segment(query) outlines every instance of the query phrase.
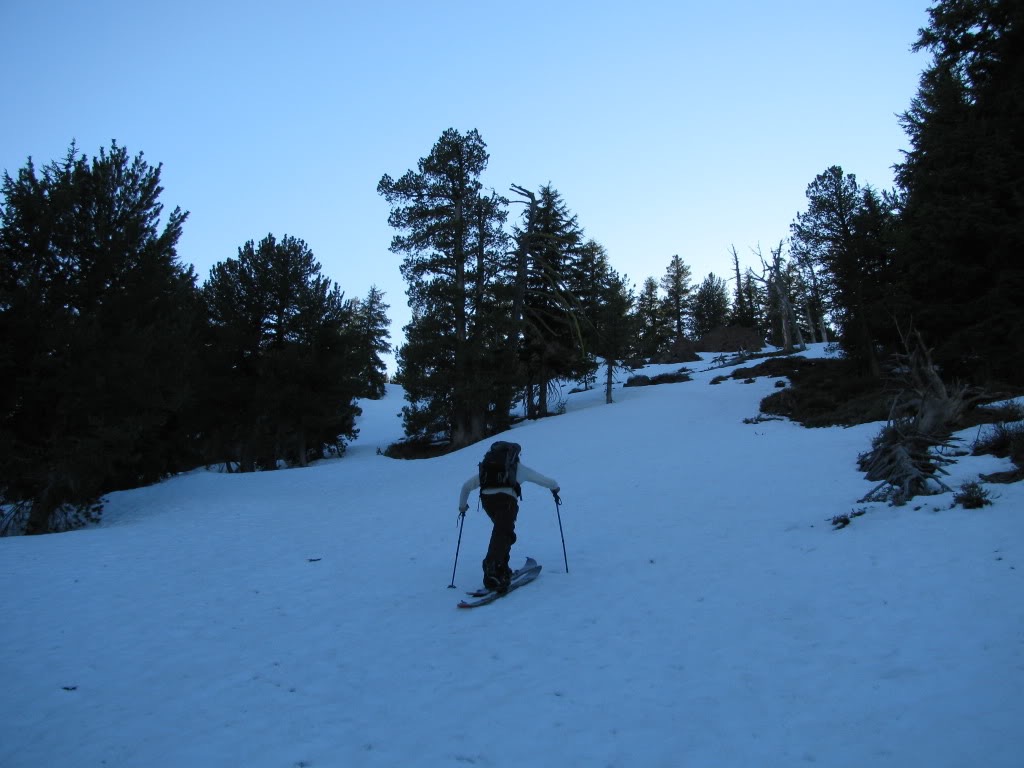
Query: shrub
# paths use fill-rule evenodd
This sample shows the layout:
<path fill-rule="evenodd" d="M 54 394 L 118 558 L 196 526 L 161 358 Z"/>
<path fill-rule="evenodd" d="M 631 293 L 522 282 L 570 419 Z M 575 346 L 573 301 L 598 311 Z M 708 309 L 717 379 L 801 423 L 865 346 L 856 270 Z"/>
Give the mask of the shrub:
<path fill-rule="evenodd" d="M 425 438 L 409 438 L 398 441 L 387 446 L 383 453 L 387 457 L 395 459 L 415 459 L 432 458 L 449 453 L 451 448 L 449 443 Z"/>
<path fill-rule="evenodd" d="M 665 373 L 656 375 L 652 377 L 640 374 L 640 375 L 631 376 L 623 386 L 627 387 L 648 386 L 669 383 L 675 383 L 691 381 L 692 378 L 686 368 L 674 373 Z"/>
<path fill-rule="evenodd" d="M 978 509 L 991 504 L 989 491 L 975 481 L 970 481 L 962 484 L 959 492 L 954 495 L 953 499 L 954 505 L 960 505 L 967 509 Z"/>
<path fill-rule="evenodd" d="M 755 366 L 734 370 L 731 377 L 742 380 L 757 376 L 786 377 L 791 383 L 761 400 L 761 410 L 766 413 L 783 416 L 808 427 L 841 425 L 846 426 L 884 420 L 888 417 L 891 396 L 884 391 L 883 383 L 878 380 L 862 375 L 846 360 L 808 359 L 797 357 L 771 358 Z"/>
<path fill-rule="evenodd" d="M 1017 467 L 1024 468 L 1024 424 L 1009 424 L 1002 423 L 994 425 L 984 433 L 979 436 L 972 447 L 972 456 L 989 454 L 1001 458 L 1010 458 Z"/>
<path fill-rule="evenodd" d="M 841 514 L 832 517 L 830 522 L 836 530 L 840 530 L 848 526 L 852 521 L 852 519 L 864 515 L 866 511 L 864 508 L 853 510 L 848 514 Z"/>

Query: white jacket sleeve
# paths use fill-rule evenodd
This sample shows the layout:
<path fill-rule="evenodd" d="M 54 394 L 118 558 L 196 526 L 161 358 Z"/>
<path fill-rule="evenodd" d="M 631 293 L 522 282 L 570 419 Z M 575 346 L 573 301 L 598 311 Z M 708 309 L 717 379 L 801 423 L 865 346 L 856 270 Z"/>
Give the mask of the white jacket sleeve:
<path fill-rule="evenodd" d="M 460 493 L 459 508 L 460 510 L 467 505 L 469 494 L 475 489 L 479 487 L 480 483 L 478 474 L 475 473 L 467 479 L 463 485 Z"/>
<path fill-rule="evenodd" d="M 538 472 L 520 462 L 517 468 L 516 474 L 516 478 L 519 483 L 530 482 L 552 490 L 558 490 L 560 487 L 557 481 Z"/>

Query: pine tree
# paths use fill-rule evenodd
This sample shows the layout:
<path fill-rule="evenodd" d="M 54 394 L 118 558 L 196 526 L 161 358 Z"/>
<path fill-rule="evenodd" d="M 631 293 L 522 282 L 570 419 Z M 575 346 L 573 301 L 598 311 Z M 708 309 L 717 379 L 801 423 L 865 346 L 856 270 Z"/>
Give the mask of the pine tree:
<path fill-rule="evenodd" d="M 399 374 L 409 404 L 403 410 L 406 434 L 420 438 L 445 440 L 457 448 L 484 438 L 498 397 L 486 372 L 493 359 L 493 342 L 489 343 L 488 325 L 479 315 L 494 305 L 492 269 L 508 250 L 502 226 L 507 216 L 504 198 L 483 195 L 480 177 L 489 160 L 485 144 L 476 129 L 463 135 L 451 128 L 444 132 L 427 157 L 420 160 L 416 171 L 409 171 L 396 181 L 386 174 L 378 183 L 378 191 L 391 206 L 389 224 L 400 233 L 392 239 L 391 252 L 404 255 L 402 270 L 413 315 L 405 330 L 406 342 L 398 352 Z"/>
<path fill-rule="evenodd" d="M 389 325 L 390 321 L 387 314 L 389 307 L 384 301 L 384 293 L 373 285 L 364 300 L 353 300 L 350 310 L 352 321 L 351 330 L 359 360 L 359 371 L 354 378 L 363 384 L 357 396 L 372 399 L 379 399 L 384 396 L 387 379 L 387 368 L 382 357 L 391 351 Z"/>
<path fill-rule="evenodd" d="M 1017 0 L 940 0 L 929 9 L 930 25 L 922 30 L 913 50 L 928 50 L 934 58 L 921 77 L 919 90 L 901 121 L 912 146 L 896 175 L 904 197 L 897 254 L 899 273 L 899 312 L 903 328 L 912 323 L 934 347 L 934 360 L 949 374 L 970 377 L 982 370 L 987 377 L 1020 382 L 1024 377 L 1024 312 L 1019 298 L 1024 292 L 1024 267 L 1019 256 L 1024 250 L 1024 200 L 1020 193 L 1020 179 L 1024 177 L 1024 25 L 1024 5 Z"/>
<path fill-rule="evenodd" d="M 637 331 L 637 338 L 635 344 L 635 353 L 643 359 L 655 359 L 666 351 L 672 339 L 672 323 L 664 300 L 659 294 L 658 282 L 652 277 L 648 277 L 644 282 L 640 292 L 636 298 L 634 314 Z"/>
<path fill-rule="evenodd" d="M 609 267 L 605 259 L 605 271 L 599 284 L 601 289 L 600 303 L 593 313 L 595 332 L 594 349 L 598 357 L 602 360 L 606 370 L 605 389 L 606 404 L 613 403 L 613 391 L 614 373 L 628 355 L 636 334 L 634 318 L 631 312 L 634 300 L 633 293 L 626 278 Z"/>
<path fill-rule="evenodd" d="M 667 304 L 671 313 L 671 319 L 676 339 L 681 339 L 685 337 L 686 319 L 689 309 L 689 296 L 692 289 L 691 282 L 691 268 L 684 263 L 678 255 L 673 255 L 661 282 L 661 287 L 665 291 Z"/>
<path fill-rule="evenodd" d="M 176 208 L 161 228 L 160 170 L 114 143 L 90 161 L 72 145 L 64 159 L 37 169 L 30 159 L 14 178 L 4 173 L 0 234 L 0 335 L 4 340 L 0 377 L 5 382 L 0 407 L 0 491 L 5 502 L 31 504 L 26 531 L 40 533 L 65 527 L 68 508 L 95 509 L 104 492 L 153 481 L 188 464 L 188 442 L 183 426 L 189 401 L 197 313 L 194 274 L 177 260 L 176 248 L 187 214 Z"/>
<path fill-rule="evenodd" d="M 730 311 L 730 306 L 727 287 L 725 281 L 711 273 L 702 282 L 695 293 L 692 303 L 692 333 L 694 338 L 699 339 L 711 331 L 727 323 Z"/>
<path fill-rule="evenodd" d="M 276 468 L 281 462 L 300 466 L 331 451 L 343 452 L 345 441 L 357 436 L 354 421 L 359 412 L 353 401 L 362 389 L 366 355 L 360 353 L 352 304 L 345 301 L 340 288 L 323 275 L 311 249 L 300 239 L 286 235 L 279 241 L 270 234 L 257 244 L 250 240 L 238 249 L 238 257 L 216 264 L 203 288 L 211 335 L 207 345 L 206 370 L 209 382 L 204 404 L 207 459 L 237 467 L 241 471 Z"/>
<path fill-rule="evenodd" d="M 607 254 L 603 246 L 592 240 L 588 240 L 572 253 L 564 278 L 565 300 L 570 312 L 569 316 L 573 329 L 571 340 L 574 346 L 561 373 L 563 378 L 592 382 L 595 378 L 598 366 L 595 350 L 597 343 L 597 316 L 601 312 L 606 293 L 604 283 L 609 269 Z"/>
<path fill-rule="evenodd" d="M 492 191 L 490 195 L 480 195 L 473 210 L 471 237 L 471 252 L 473 256 L 472 281 L 468 336 L 472 343 L 472 366 L 468 391 L 470 400 L 481 405 L 485 413 L 484 434 L 489 435 L 506 430 L 511 424 L 513 401 L 522 384 L 521 370 L 518 364 L 519 332 L 521 327 L 514 314 L 515 284 L 518 262 L 516 255 L 511 249 L 512 239 L 505 230 L 508 200 Z"/>
<path fill-rule="evenodd" d="M 558 192 L 550 184 L 541 188 L 535 198 L 528 227 L 517 231 L 518 249 L 525 253 L 525 292 L 523 304 L 523 339 L 521 357 L 526 376 L 528 393 L 537 392 L 537 402 L 528 394 L 527 412 L 530 418 L 549 416 L 547 397 L 550 382 L 555 379 L 585 375 L 587 364 L 583 350 L 586 338 L 579 308 L 580 296 L 593 287 L 588 283 L 593 266 L 593 254 L 588 248 L 582 228 Z"/>
<path fill-rule="evenodd" d="M 807 188 L 808 209 L 797 216 L 791 227 L 791 246 L 799 261 L 810 261 L 820 266 L 832 313 L 840 324 L 840 339 L 847 355 L 875 376 L 880 375 L 875 341 L 887 331 L 883 326 L 887 287 L 892 280 L 890 235 L 892 211 L 886 199 L 869 187 L 860 188 L 853 174 L 845 174 L 840 166 L 832 166 L 816 178 Z"/>

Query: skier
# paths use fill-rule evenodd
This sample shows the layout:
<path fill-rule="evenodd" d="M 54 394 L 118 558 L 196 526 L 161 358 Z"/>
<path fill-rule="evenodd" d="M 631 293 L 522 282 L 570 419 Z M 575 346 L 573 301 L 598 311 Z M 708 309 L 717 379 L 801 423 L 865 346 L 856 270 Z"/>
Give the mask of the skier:
<path fill-rule="evenodd" d="M 520 482 L 531 482 L 551 490 L 556 502 L 560 503 L 558 482 L 519 462 L 520 447 L 516 444 L 500 441 L 494 443 L 480 464 L 479 471 L 467 479 L 462 487 L 459 503 L 459 514 L 464 515 L 469 507 L 467 501 L 471 491 L 480 487 L 480 500 L 493 525 L 487 553 L 482 563 L 484 588 L 502 593 L 508 590 L 512 575 L 509 565 L 510 551 L 517 538 L 515 532 L 515 524 L 518 512 L 518 500 L 521 496 Z"/>

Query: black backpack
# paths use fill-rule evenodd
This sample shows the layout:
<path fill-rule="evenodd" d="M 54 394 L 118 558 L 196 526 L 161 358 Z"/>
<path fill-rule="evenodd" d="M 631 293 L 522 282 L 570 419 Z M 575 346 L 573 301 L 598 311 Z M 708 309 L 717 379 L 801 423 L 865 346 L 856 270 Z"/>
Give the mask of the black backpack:
<path fill-rule="evenodd" d="M 516 478 L 516 470 L 518 465 L 521 448 L 519 444 L 503 441 L 496 441 L 490 448 L 479 465 L 480 489 L 513 488 L 516 494 L 521 497 L 521 487 Z"/>

